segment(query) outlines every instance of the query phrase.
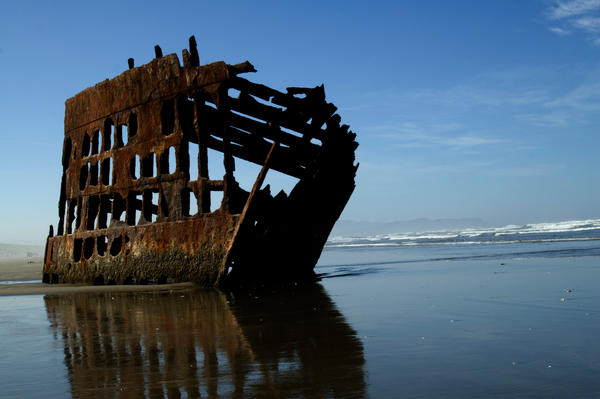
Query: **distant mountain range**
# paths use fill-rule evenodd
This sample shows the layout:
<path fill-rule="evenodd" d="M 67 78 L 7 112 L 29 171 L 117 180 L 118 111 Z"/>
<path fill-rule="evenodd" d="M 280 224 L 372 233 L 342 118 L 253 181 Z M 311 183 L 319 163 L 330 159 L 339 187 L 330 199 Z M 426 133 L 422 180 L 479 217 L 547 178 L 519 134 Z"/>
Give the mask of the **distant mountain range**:
<path fill-rule="evenodd" d="M 440 230 L 452 230 L 470 228 L 477 228 L 492 227 L 490 224 L 478 218 L 462 218 L 454 219 L 450 218 L 438 219 L 418 218 L 410 220 L 386 222 L 367 222 L 361 221 L 341 220 L 337 222 L 331 234 L 331 237 L 340 236 L 351 237 L 368 236 L 380 234 L 384 234 L 431 231 Z"/>

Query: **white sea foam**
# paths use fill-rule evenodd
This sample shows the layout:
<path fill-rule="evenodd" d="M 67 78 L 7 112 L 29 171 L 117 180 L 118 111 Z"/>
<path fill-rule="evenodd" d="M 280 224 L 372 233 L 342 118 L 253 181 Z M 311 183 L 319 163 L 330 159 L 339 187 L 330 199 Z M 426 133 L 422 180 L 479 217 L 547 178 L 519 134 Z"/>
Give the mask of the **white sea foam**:
<path fill-rule="evenodd" d="M 509 225 L 491 228 L 471 228 L 460 230 L 445 230 L 373 235 L 358 237 L 345 237 L 339 236 L 330 238 L 327 244 L 328 247 L 388 246 L 425 245 L 433 244 L 438 245 L 445 245 L 460 244 L 464 245 L 489 244 L 507 244 L 519 242 L 545 242 L 596 239 L 600 239 L 600 219 L 590 219 L 588 220 L 576 220 L 519 225 Z M 569 237 L 569 233 L 578 233 L 576 237 Z M 547 235 L 559 235 L 562 237 L 549 236 Z"/>
<path fill-rule="evenodd" d="M 449 242 L 426 242 L 422 243 L 412 242 L 392 242 L 370 243 L 358 243 L 354 242 L 348 243 L 329 243 L 325 246 L 329 248 L 374 247 L 388 247 L 411 246 L 421 246 L 444 245 L 498 245 L 505 244 L 528 243 L 557 242 L 580 241 L 600 241 L 600 237 L 585 237 L 581 238 L 567 238 L 545 239 L 517 240 L 485 241 L 471 241 Z"/>

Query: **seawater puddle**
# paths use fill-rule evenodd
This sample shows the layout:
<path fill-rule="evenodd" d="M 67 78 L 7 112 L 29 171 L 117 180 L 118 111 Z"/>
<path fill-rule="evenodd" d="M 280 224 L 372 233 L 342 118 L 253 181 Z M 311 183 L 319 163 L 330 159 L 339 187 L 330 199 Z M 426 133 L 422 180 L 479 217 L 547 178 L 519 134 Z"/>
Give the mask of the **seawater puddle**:
<path fill-rule="evenodd" d="M 0 281 L 0 285 L 6 285 L 21 284 L 40 283 L 43 281 L 41 280 L 9 280 L 5 281 Z"/>
<path fill-rule="evenodd" d="M 0 297 L 0 379 L 2 386 L 0 397 L 60 398 L 70 396 L 70 389 L 66 371 L 63 365 L 64 356 L 62 352 L 62 347 L 48 321 L 46 310 L 44 304 L 44 297 L 40 295 L 29 295 L 25 296 Z"/>

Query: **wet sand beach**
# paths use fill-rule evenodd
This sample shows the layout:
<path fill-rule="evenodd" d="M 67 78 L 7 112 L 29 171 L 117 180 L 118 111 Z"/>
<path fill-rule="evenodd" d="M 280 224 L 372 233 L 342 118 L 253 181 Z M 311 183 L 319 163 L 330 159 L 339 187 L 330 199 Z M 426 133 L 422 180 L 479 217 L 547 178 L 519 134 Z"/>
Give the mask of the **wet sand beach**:
<path fill-rule="evenodd" d="M 42 259 L 39 257 L 26 257 L 0 257 L 0 282 L 5 281 L 18 281 L 41 280 L 42 276 Z"/>
<path fill-rule="evenodd" d="M 433 248 L 326 248 L 317 269 L 323 279 L 317 284 L 282 290 L 224 292 L 187 286 L 169 289 L 150 287 L 103 287 L 100 291 L 56 293 L 0 296 L 0 380 L 5 381 L 1 397 L 89 397 L 122 395 L 130 397 L 186 397 L 411 398 L 539 398 L 560 397 L 597 398 L 600 394 L 600 344 L 597 339 L 600 328 L 600 261 L 595 242 L 579 243 L 524 244 L 507 252 L 500 245 L 477 249 L 457 247 Z"/>
<path fill-rule="evenodd" d="M 46 284 L 37 282 L 35 283 L 0 284 L 0 296 L 29 295 L 55 294 L 76 293 L 131 292 L 145 292 L 162 291 L 177 290 L 194 287 L 194 283 L 181 283 L 141 286 L 143 285 L 116 285 L 112 286 L 108 285 L 101 286 L 70 284 Z"/>
<path fill-rule="evenodd" d="M 25 295 L 60 294 L 66 293 L 107 292 L 143 292 L 177 290 L 193 287 L 193 283 L 184 283 L 143 286 L 134 285 L 120 286 L 96 286 L 72 284 L 41 284 L 42 266 L 41 259 L 37 258 L 19 257 L 12 257 L 10 258 L 0 258 L 0 296 Z"/>

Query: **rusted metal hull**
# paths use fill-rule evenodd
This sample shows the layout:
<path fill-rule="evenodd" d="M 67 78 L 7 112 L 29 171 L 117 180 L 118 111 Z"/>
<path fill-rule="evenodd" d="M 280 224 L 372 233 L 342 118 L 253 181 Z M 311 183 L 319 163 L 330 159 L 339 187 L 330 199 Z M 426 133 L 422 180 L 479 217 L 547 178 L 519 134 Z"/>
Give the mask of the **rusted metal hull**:
<path fill-rule="evenodd" d="M 311 278 L 327 237 L 353 191 L 356 167 L 354 163 L 355 135 L 342 125 L 333 105 L 326 102 L 323 86 L 312 89 L 290 88 L 284 93 L 238 78 L 238 73 L 255 71 L 249 62 L 231 66 L 221 62 L 199 67 L 195 47 L 191 46 L 190 52 L 183 50 L 183 67 L 174 53 L 163 58 L 159 51 L 155 60 L 83 91 L 66 102 L 63 166 L 57 234 L 51 229 L 47 242 L 43 273 L 45 282 L 110 284 L 191 281 L 207 286 L 257 281 Z M 272 170 L 294 177 L 299 181 L 289 194 L 270 195 L 270 186 L 263 187 L 265 176 Z M 262 166 L 252 189 L 240 187 L 235 177 L 236 163 L 249 162 Z M 207 157 L 211 151 L 222 156 L 224 176 L 210 176 Z"/>
<path fill-rule="evenodd" d="M 48 279 L 52 282 L 101 284 L 156 283 L 171 281 L 176 282 L 193 281 L 203 285 L 212 285 L 223 277 L 225 270 L 225 262 L 239 216 L 233 215 L 219 214 L 193 218 L 183 221 L 157 223 L 139 226 L 106 229 L 95 231 L 79 238 L 75 235 L 59 236 L 49 239 L 48 256 L 53 257 L 46 261 L 44 272 L 49 274 Z"/>

